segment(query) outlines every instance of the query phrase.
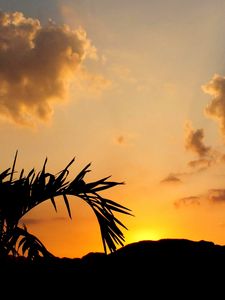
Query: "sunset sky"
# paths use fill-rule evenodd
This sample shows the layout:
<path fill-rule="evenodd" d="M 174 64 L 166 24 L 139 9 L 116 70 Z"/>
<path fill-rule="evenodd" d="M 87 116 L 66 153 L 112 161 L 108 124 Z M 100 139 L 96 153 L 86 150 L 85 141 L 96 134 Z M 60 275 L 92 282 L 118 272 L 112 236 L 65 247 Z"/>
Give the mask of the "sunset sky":
<path fill-rule="evenodd" d="M 75 156 L 76 160 L 70 169 L 70 176 L 76 175 L 82 167 L 91 162 L 91 172 L 86 180 L 95 180 L 111 175 L 114 181 L 124 181 L 125 185 L 116 187 L 106 192 L 107 197 L 131 209 L 135 217 L 117 215 L 129 229 L 124 231 L 126 244 L 143 239 L 177 238 L 212 241 L 217 244 L 225 244 L 225 0 L 122 0 L 0 0 L 0 133 L 1 137 L 0 160 L 1 171 L 11 166 L 15 153 L 18 148 L 17 171 L 24 167 L 27 172 L 34 167 L 38 171 L 48 156 L 48 172 L 57 173 Z M 30 232 L 36 235 L 57 256 L 80 257 L 92 251 L 103 251 L 98 223 L 89 207 L 79 199 L 71 198 L 72 221 L 68 217 L 62 200 L 56 199 L 60 209 L 56 214 L 50 203 L 42 204 L 23 219 Z"/>

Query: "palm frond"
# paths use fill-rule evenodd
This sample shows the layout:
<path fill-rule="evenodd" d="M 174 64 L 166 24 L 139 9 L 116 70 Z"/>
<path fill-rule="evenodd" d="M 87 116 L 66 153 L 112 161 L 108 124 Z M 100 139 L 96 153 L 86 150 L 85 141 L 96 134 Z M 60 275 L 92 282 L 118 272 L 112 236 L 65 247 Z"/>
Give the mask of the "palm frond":
<path fill-rule="evenodd" d="M 90 172 L 90 163 L 83 168 L 73 180 L 68 181 L 69 172 L 69 168 L 75 160 L 74 157 L 63 170 L 54 175 L 46 171 L 47 161 L 46 157 L 41 171 L 37 173 L 32 168 L 26 176 L 23 169 L 20 171 L 18 179 L 14 178 L 16 161 L 18 152 L 16 152 L 12 167 L 7 169 L 0 174 L 0 248 L 9 253 L 17 253 L 17 250 L 21 249 L 23 254 L 27 253 L 32 260 L 35 255 L 39 255 L 45 251 L 44 245 L 35 237 L 26 231 L 27 229 L 18 227 L 18 223 L 23 216 L 35 207 L 45 201 L 50 200 L 56 212 L 57 210 L 55 198 L 61 196 L 64 201 L 69 217 L 72 217 L 68 196 L 75 196 L 80 198 L 86 202 L 92 209 L 97 218 L 100 228 L 103 243 L 104 251 L 107 252 L 107 247 L 111 252 L 116 250 L 117 245 L 123 245 L 124 240 L 124 236 L 119 227 L 127 228 L 116 218 L 115 213 L 131 215 L 131 210 L 116 202 L 102 197 L 98 192 L 123 184 L 123 182 L 109 181 L 109 176 L 96 181 L 86 183 L 84 179 L 87 173 Z M 19 242 L 18 249 L 15 247 Z"/>

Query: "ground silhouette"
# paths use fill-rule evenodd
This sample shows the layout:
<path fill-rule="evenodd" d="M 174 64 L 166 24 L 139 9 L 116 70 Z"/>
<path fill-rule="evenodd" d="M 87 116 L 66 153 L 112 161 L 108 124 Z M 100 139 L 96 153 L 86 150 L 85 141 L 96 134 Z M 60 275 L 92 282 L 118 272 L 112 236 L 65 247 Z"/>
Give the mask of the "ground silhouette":
<path fill-rule="evenodd" d="M 47 290 L 53 296 L 58 296 L 60 292 L 65 297 L 71 297 L 71 293 L 82 295 L 83 298 L 93 297 L 99 299 L 128 298 L 147 299 L 203 299 L 205 295 L 209 296 L 212 292 L 215 300 L 217 292 L 223 290 L 224 283 L 225 257 L 225 246 L 221 246 L 207 241 L 193 241 L 185 239 L 164 239 L 157 241 L 141 241 L 124 246 L 112 253 L 106 254 L 103 252 L 91 252 L 81 258 L 57 258 L 59 257 L 40 258 L 32 261 L 24 257 L 16 257 L 10 256 L 0 261 L 0 269 L 7 284 L 11 286 L 18 286 L 18 290 L 25 286 L 34 290 L 36 296 L 39 292 L 41 298 Z M 9 291 L 13 291 L 8 288 L 7 292 L 9 296 Z M 4 281 L 2 278 L 0 286 Z"/>
<path fill-rule="evenodd" d="M 102 274 L 107 274 L 107 276 L 121 275 L 123 272 L 125 276 L 130 276 L 141 271 L 150 270 L 156 275 L 158 270 L 166 272 L 172 269 L 182 272 L 182 268 L 189 269 L 193 268 L 197 272 L 202 272 L 205 267 L 209 268 L 218 265 L 225 266 L 225 246 L 217 245 L 212 242 L 204 241 L 195 241 L 184 239 L 162 239 L 157 241 L 153 241 L 149 240 L 132 243 L 122 247 L 114 252 L 107 254 L 103 252 L 91 252 L 80 258 L 68 258 L 50 257 L 46 258 L 40 257 L 32 261 L 22 256 L 18 257 L 9 256 L 1 259 L 0 264 L 1 268 L 8 272 L 21 273 L 29 275 L 41 274 L 54 276 L 71 274 L 77 277 L 84 275 L 86 278 Z"/>

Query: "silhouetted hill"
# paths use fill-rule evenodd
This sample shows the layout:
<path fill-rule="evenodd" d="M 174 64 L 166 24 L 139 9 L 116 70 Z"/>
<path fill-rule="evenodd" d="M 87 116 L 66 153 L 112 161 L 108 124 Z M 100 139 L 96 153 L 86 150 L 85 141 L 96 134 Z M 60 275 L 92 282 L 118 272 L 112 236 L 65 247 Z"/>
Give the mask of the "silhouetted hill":
<path fill-rule="evenodd" d="M 163 239 L 158 241 L 142 241 L 129 244 L 119 249 L 115 252 L 107 255 L 103 253 L 90 253 L 81 258 L 59 258 L 43 259 L 31 262 L 23 258 L 19 258 L 15 259 L 11 257 L 5 259 L 0 262 L 1 270 L 6 276 L 16 278 L 25 282 L 36 282 L 40 281 L 44 284 L 51 281 L 54 282 L 54 286 L 61 286 L 65 281 L 67 286 L 71 284 L 79 288 L 84 285 L 90 288 L 107 286 L 112 289 L 117 289 L 119 285 L 122 290 L 129 288 L 145 290 L 149 288 L 154 289 L 159 293 L 165 288 L 176 288 L 177 286 L 190 289 L 199 287 L 202 280 L 205 288 L 215 280 L 219 283 L 224 278 L 225 268 L 225 246 L 216 245 L 212 242 L 202 241 L 197 242 L 183 239 Z"/>
<path fill-rule="evenodd" d="M 206 263 L 208 264 L 214 264 L 217 260 L 221 263 L 225 262 L 225 246 L 215 245 L 214 243 L 205 241 L 198 241 L 198 242 L 185 239 L 162 239 L 158 241 L 153 241 L 149 240 L 132 243 L 120 248 L 115 252 L 107 255 L 103 253 L 96 252 L 98 253 L 91 252 L 81 258 L 61 258 L 55 257 L 47 259 L 40 259 L 32 262 L 23 257 L 14 258 L 10 257 L 0 260 L 0 266 L 8 271 L 23 272 L 45 271 L 46 272 L 70 272 L 74 273 L 79 272 L 88 273 L 92 273 L 104 271 L 116 271 L 119 267 L 123 266 L 130 270 L 134 268 L 139 269 L 149 267 L 172 265 L 178 267 L 182 264 L 189 266 L 194 264 L 195 266 Z"/>

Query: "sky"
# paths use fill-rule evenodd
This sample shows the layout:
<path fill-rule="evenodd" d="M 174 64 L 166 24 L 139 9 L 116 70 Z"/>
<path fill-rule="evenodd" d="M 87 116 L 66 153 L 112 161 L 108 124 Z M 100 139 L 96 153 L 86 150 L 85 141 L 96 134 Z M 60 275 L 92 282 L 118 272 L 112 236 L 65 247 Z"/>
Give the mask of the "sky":
<path fill-rule="evenodd" d="M 28 172 L 31 168 L 40 169 L 48 156 L 47 169 L 54 174 L 63 169 L 72 158 L 77 157 L 70 171 L 71 176 L 76 175 L 82 167 L 91 162 L 91 171 L 87 177 L 87 182 L 111 175 L 113 180 L 126 183 L 107 191 L 107 197 L 131 209 L 134 216 L 118 216 L 129 229 L 123 231 L 126 244 L 144 239 L 180 238 L 211 241 L 217 244 L 225 245 L 225 35 L 225 0 L 148 0 L 130 1 L 104 0 L 32 0 L 0 0 L 0 133 L 1 137 L 0 160 L 1 171 L 11 166 L 16 149 L 18 153 L 17 169 L 25 168 Z M 49 202 L 36 208 L 23 219 L 30 231 L 36 235 L 53 254 L 62 257 L 80 257 L 90 252 L 104 251 L 97 221 L 89 207 L 79 199 L 71 198 L 72 220 L 68 218 L 62 199 L 56 199 L 60 209 L 56 213 Z"/>

